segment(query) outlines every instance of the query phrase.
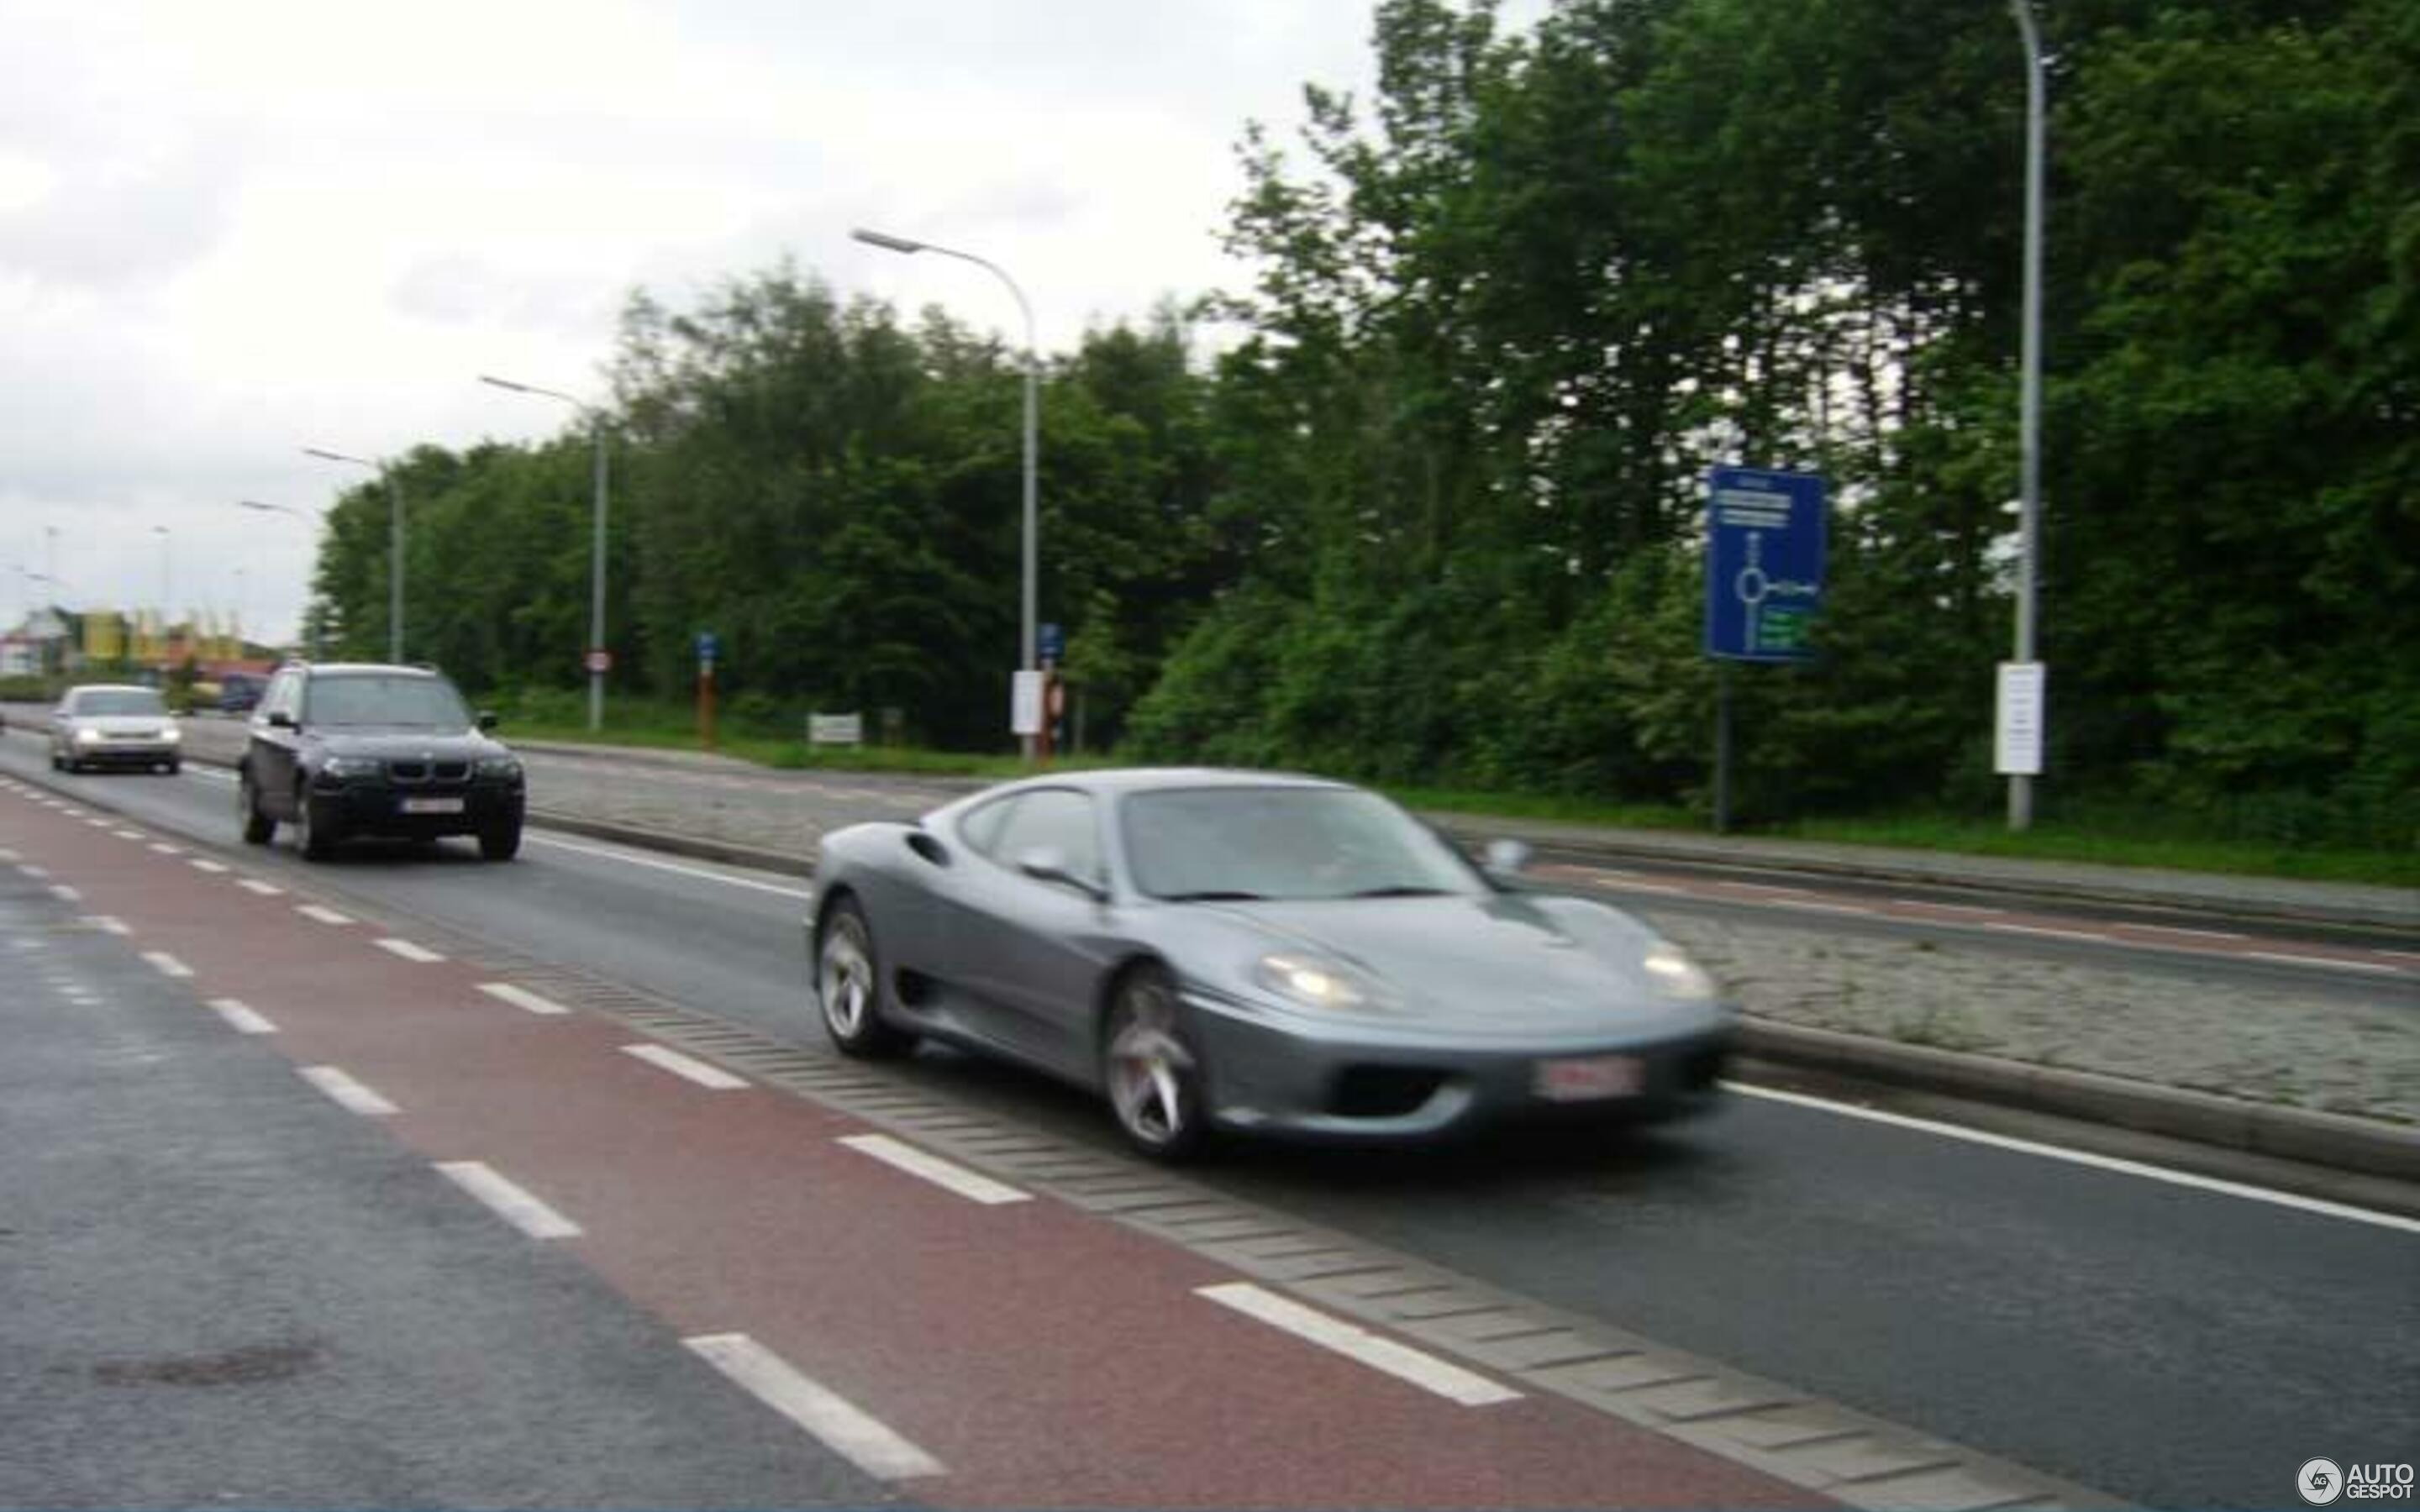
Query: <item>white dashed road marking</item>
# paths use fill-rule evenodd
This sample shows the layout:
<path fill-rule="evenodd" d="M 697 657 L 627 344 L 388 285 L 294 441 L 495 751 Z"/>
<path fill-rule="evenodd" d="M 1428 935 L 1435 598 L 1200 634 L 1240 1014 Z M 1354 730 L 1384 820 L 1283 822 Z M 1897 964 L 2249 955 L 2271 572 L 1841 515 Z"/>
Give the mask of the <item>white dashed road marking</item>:
<path fill-rule="evenodd" d="M 1196 1294 L 1464 1406 L 1484 1406 L 1521 1399 L 1522 1394 L 1487 1378 L 1249 1283 L 1233 1283 L 1198 1288 Z"/>
<path fill-rule="evenodd" d="M 509 983 L 480 983 L 479 990 L 487 995 L 537 1015 L 551 1016 L 567 1014 L 571 1010 L 530 991 Z"/>
<path fill-rule="evenodd" d="M 53 896 L 62 902 L 72 903 L 81 901 L 82 895 L 78 888 L 66 885 L 54 885 L 49 889 Z"/>
<path fill-rule="evenodd" d="M 195 869 L 206 873 L 217 874 L 226 872 L 229 869 L 224 864 L 213 860 L 195 858 L 189 863 Z"/>
<path fill-rule="evenodd" d="M 405 960 L 424 964 L 443 962 L 445 957 L 408 940 L 389 937 L 374 941 L 377 947 Z"/>
<path fill-rule="evenodd" d="M 545 1202 L 480 1162 L 446 1162 L 435 1166 L 442 1174 L 534 1240 L 578 1237 L 582 1229 Z"/>
<path fill-rule="evenodd" d="M 262 880 L 251 878 L 242 878 L 238 880 L 240 887 L 260 896 L 283 896 L 286 889 Z"/>
<path fill-rule="evenodd" d="M 232 998 L 212 999 L 208 1006 L 239 1032 L 256 1035 L 272 1034 L 278 1031 L 272 1022 L 240 1001 Z"/>
<path fill-rule="evenodd" d="M 78 921 L 85 926 L 113 935 L 123 936 L 130 934 L 131 931 L 122 919 L 110 916 L 85 916 Z"/>
<path fill-rule="evenodd" d="M 298 905 L 296 911 L 303 916 L 328 925 L 349 925 L 354 921 L 349 917 L 331 908 L 317 904 Z"/>
<path fill-rule="evenodd" d="M 945 1467 L 923 1449 L 838 1395 L 802 1374 L 778 1355 L 743 1334 L 726 1334 L 688 1338 L 685 1345 L 738 1385 L 872 1476 L 889 1481 L 945 1474 Z"/>
<path fill-rule="evenodd" d="M 1030 1200 L 1030 1195 L 1016 1188 L 997 1181 L 887 1135 L 873 1134 L 844 1137 L 839 1143 L 983 1205 L 998 1205 Z"/>
<path fill-rule="evenodd" d="M 341 1070 L 331 1065 L 299 1068 L 299 1074 L 341 1106 L 363 1117 L 389 1117 L 400 1111 L 392 1103 Z"/>
<path fill-rule="evenodd" d="M 194 976 L 193 970 L 172 954 L 157 951 L 144 952 L 142 958 L 163 975 L 172 979 L 188 979 Z"/>
<path fill-rule="evenodd" d="M 708 1089 L 726 1090 L 744 1088 L 752 1085 L 744 1079 L 707 1063 L 664 1046 L 648 1043 L 623 1045 L 624 1053 Z"/>

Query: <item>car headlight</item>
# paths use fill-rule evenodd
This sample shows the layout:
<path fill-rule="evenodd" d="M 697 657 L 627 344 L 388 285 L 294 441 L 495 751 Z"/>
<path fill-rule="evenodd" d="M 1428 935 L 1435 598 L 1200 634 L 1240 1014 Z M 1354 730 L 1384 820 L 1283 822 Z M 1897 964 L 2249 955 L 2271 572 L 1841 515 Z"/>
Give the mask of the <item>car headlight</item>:
<path fill-rule="evenodd" d="M 104 737 L 101 732 L 95 728 L 85 727 L 75 730 L 74 740 L 79 745 L 97 745 L 101 743 Z"/>
<path fill-rule="evenodd" d="M 1650 946 L 1640 960 L 1651 980 L 1668 995 L 1689 1000 L 1708 1000 L 1717 995 L 1715 986 L 1711 977 L 1676 946 L 1660 939 Z"/>
<path fill-rule="evenodd" d="M 1256 983 L 1291 1003 L 1315 1009 L 1347 1011 L 1362 1011 L 1383 1006 L 1376 989 L 1363 978 L 1337 964 L 1308 954 L 1276 952 L 1260 958 L 1251 973 Z"/>
<path fill-rule="evenodd" d="M 510 756 L 482 758 L 477 764 L 478 775 L 485 778 L 506 779 L 519 779 L 522 774 L 522 767 L 518 759 Z"/>
<path fill-rule="evenodd" d="M 172 745 L 180 743 L 181 737 L 181 732 L 178 727 L 171 725 L 163 732 L 163 737 L 165 742 Z"/>
<path fill-rule="evenodd" d="M 320 765 L 320 776 L 340 779 L 373 776 L 380 770 L 380 764 L 376 759 L 360 757 L 330 756 Z"/>

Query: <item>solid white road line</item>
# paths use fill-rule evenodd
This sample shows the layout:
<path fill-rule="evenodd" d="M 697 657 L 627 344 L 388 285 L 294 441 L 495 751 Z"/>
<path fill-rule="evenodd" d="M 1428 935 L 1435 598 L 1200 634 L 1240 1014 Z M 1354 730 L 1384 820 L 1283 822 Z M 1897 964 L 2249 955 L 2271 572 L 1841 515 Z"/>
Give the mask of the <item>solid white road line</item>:
<path fill-rule="evenodd" d="M 2116 944 L 2122 943 L 2102 933 L 2072 930 L 2003 922 L 1987 922 L 1981 927 L 1992 932 L 2030 936 L 2064 939 L 2102 944 Z"/>
<path fill-rule="evenodd" d="M 260 896 L 283 896 L 286 890 L 275 885 L 257 879 L 246 877 L 239 879 L 239 886 Z"/>
<path fill-rule="evenodd" d="M 887 1481 L 943 1475 L 945 1467 L 925 1451 L 850 1402 L 803 1374 L 745 1334 L 691 1336 L 684 1341 L 687 1347 L 744 1390 L 872 1476 Z"/>
<path fill-rule="evenodd" d="M 2398 976 L 2404 974 L 2401 967 L 2385 964 L 2356 961 L 2347 959 L 2282 952 L 2248 951 L 2241 953 L 2244 958 L 2277 964 L 2306 967 L 2333 968 L 2368 973 Z"/>
<path fill-rule="evenodd" d="M 193 970 L 172 954 L 159 951 L 142 952 L 142 958 L 163 975 L 172 979 L 188 979 L 194 976 Z"/>
<path fill-rule="evenodd" d="M 551 1016 L 568 1014 L 570 1010 L 540 995 L 512 984 L 491 982 L 479 984 L 479 991 L 538 1016 Z"/>
<path fill-rule="evenodd" d="M 448 1162 L 436 1165 L 439 1171 L 533 1240 L 578 1237 L 582 1231 L 580 1226 L 481 1162 Z"/>
<path fill-rule="evenodd" d="M 317 904 L 297 905 L 296 911 L 302 916 L 329 925 L 349 925 L 354 921 L 349 917 L 331 908 Z"/>
<path fill-rule="evenodd" d="M 2262 1202 L 2320 1215 L 2360 1222 L 2407 1232 L 2420 1233 L 2420 1220 L 2176 1170 L 2116 1157 L 2105 1156 L 1773 1088 L 1725 1081 L 1722 1085 L 1728 1091 L 2020 1153 L 2028 1154 L 2191 1189 Z"/>
<path fill-rule="evenodd" d="M 264 1035 L 277 1033 L 275 1024 L 239 1000 L 227 998 L 210 1000 L 208 1006 L 239 1032 L 255 1035 Z"/>
<path fill-rule="evenodd" d="M 1198 1288 L 1196 1294 L 1464 1406 L 1485 1406 L 1521 1399 L 1522 1394 L 1481 1375 L 1249 1283 L 1232 1283 Z"/>
<path fill-rule="evenodd" d="M 871 1134 L 844 1137 L 839 1142 L 843 1145 L 983 1205 L 998 1205 L 1030 1200 L 1029 1193 L 992 1180 L 888 1135 Z"/>
<path fill-rule="evenodd" d="M 799 899 L 813 899 L 813 890 L 766 883 L 727 873 L 645 857 L 624 851 L 600 848 L 533 834 L 526 838 L 531 843 L 622 863 L 640 866 L 675 874 Z"/>
<path fill-rule="evenodd" d="M 333 1065 L 298 1068 L 298 1073 L 339 1105 L 363 1117 L 388 1117 L 399 1111 L 394 1103 Z"/>
<path fill-rule="evenodd" d="M 377 947 L 405 960 L 424 964 L 443 962 L 445 957 L 408 940 L 391 937 L 378 939 L 374 943 Z"/>
<path fill-rule="evenodd" d="M 661 1045 L 646 1043 L 621 1046 L 624 1053 L 708 1089 L 726 1090 L 746 1088 L 751 1083 L 718 1067 Z"/>

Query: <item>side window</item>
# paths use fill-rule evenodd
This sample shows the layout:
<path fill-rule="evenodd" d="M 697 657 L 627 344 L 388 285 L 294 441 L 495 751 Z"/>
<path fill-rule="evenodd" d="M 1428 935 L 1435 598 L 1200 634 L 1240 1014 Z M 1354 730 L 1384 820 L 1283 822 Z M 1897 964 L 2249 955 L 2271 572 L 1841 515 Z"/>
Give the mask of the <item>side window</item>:
<path fill-rule="evenodd" d="M 1002 825 L 1014 805 L 1012 800 L 996 800 L 973 810 L 958 823 L 959 833 L 970 845 L 985 856 L 999 857 L 998 843 Z"/>
<path fill-rule="evenodd" d="M 1001 806 L 1008 810 L 989 854 L 1014 867 L 1020 857 L 1037 849 L 1055 849 L 1066 858 L 1068 871 L 1076 876 L 1097 882 L 1103 880 L 1096 818 L 1093 801 L 1082 794 L 1063 790 L 1043 790 L 1008 800 Z"/>

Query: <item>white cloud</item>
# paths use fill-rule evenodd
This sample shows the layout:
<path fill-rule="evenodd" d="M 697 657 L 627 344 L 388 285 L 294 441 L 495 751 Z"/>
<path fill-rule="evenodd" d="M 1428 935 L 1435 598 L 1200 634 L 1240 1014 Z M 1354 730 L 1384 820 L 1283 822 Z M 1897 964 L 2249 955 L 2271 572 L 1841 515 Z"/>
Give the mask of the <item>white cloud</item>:
<path fill-rule="evenodd" d="M 1364 0 L 897 0 L 854 5 L 707 0 L 440 0 L 376 9 L 287 0 L 19 3 L 10 8 L 11 87 L 0 96 L 0 368 L 11 406 L 0 440 L 0 605 L 12 610 L 54 547 L 70 603 L 129 603 L 158 597 L 164 525 L 180 608 L 229 606 L 240 577 L 250 624 L 289 631 L 307 591 L 310 532 L 293 520 L 237 510 L 239 497 L 318 508 L 353 476 L 299 455 L 305 444 L 377 455 L 414 443 L 549 435 L 562 411 L 475 385 L 482 370 L 577 392 L 600 391 L 622 299 L 641 285 L 671 303 L 788 255 L 835 285 L 1014 333 L 1015 307 L 978 270 L 853 244 L 848 228 L 867 224 L 980 253 L 1012 271 L 1032 300 L 1046 348 L 1064 349 L 1091 324 L 1238 279 L 1215 238 L 1239 183 L 1231 150 L 1249 117 L 1291 128 L 1305 80 L 1360 86 L 1369 76 Z"/>

